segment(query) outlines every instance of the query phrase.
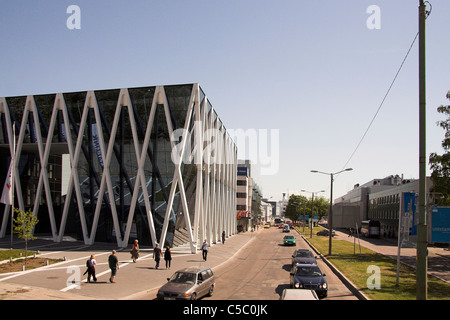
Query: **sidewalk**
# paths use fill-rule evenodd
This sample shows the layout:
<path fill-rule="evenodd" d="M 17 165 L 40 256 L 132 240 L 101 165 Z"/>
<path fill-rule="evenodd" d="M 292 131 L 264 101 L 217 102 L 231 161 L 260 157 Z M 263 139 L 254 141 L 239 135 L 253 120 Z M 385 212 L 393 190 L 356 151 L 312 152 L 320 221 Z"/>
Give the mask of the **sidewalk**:
<path fill-rule="evenodd" d="M 38 239 L 31 242 L 31 250 L 40 250 L 38 257 L 59 258 L 65 257 L 66 261 L 31 270 L 7 274 L 0 274 L 0 300 L 122 300 L 141 299 L 145 296 L 149 296 L 156 298 L 156 292 L 176 270 L 190 266 L 207 266 L 214 270 L 230 259 L 242 248 L 252 240 L 259 231 L 240 233 L 227 238 L 225 244 L 219 243 L 211 245 L 206 262 L 202 258 L 202 253 L 192 254 L 188 245 L 172 249 L 172 264 L 170 270 L 165 270 L 165 261 L 161 259 L 160 268 L 155 269 L 155 262 L 152 257 L 153 249 L 141 246 L 140 255 L 137 263 L 133 263 L 129 252 L 130 248 L 119 250 L 114 247 L 115 244 L 104 243 L 91 246 L 87 246 L 78 241 L 68 241 L 60 243 Z M 98 282 L 87 283 L 86 276 L 82 276 L 85 270 L 85 261 L 94 253 L 97 262 L 96 271 Z M 117 252 L 119 263 L 119 268 L 116 278 L 116 283 L 109 283 L 110 272 L 107 261 L 108 257 L 114 248 Z M 0 248 L 9 248 L 9 241 L 0 241 Z M 19 247 L 19 242 L 15 242 L 15 248 Z M 72 280 L 81 278 L 81 282 Z"/>

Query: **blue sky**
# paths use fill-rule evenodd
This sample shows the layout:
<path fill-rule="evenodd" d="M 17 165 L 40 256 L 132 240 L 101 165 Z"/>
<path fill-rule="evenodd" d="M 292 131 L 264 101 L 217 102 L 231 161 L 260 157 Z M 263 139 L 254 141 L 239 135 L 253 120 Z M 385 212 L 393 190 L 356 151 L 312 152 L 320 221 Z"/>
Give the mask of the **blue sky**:
<path fill-rule="evenodd" d="M 418 30 L 418 1 L 410 0 L 320 0 L 314 1 L 292 0 L 225 0 L 69 1 L 42 1 L 0 0 L 0 96 L 8 96 L 199 82 L 226 127 L 231 129 L 278 130 L 280 138 L 277 175 L 260 175 L 255 164 L 254 175 L 265 197 L 279 199 L 283 192 L 292 193 L 304 189 L 312 191 L 329 190 L 329 176 L 310 173 L 312 169 L 328 172 L 340 171 L 348 161 L 378 108 Z M 408 178 L 418 178 L 418 46 L 416 42 L 391 91 L 367 135 L 347 166 L 355 170 L 338 175 L 334 185 L 334 198 L 344 194 L 356 184 L 398 173 Z M 427 152 L 442 153 L 441 142 L 445 133 L 435 125 L 441 117 L 435 110 L 440 104 L 449 104 L 445 97 L 450 88 L 449 37 L 450 2 L 446 0 L 430 0 L 433 10 L 427 22 Z M 66 23 L 70 15 L 65 12 L 69 5 L 79 5 L 81 12 L 81 29 L 68 30 Z M 380 29 L 370 30 L 365 23 L 371 14 L 365 12 L 371 4 L 380 7 Z"/>

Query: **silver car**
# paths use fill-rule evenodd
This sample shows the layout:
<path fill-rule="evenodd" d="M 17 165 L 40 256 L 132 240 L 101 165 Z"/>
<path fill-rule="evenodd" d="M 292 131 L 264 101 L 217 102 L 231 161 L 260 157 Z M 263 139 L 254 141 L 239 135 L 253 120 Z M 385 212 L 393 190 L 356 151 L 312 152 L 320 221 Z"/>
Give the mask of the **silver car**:
<path fill-rule="evenodd" d="M 189 267 L 176 271 L 171 278 L 167 278 L 168 282 L 159 289 L 157 295 L 157 299 L 164 300 L 196 300 L 206 295 L 211 297 L 214 291 L 215 281 L 214 275 L 211 269 L 206 267 Z"/>

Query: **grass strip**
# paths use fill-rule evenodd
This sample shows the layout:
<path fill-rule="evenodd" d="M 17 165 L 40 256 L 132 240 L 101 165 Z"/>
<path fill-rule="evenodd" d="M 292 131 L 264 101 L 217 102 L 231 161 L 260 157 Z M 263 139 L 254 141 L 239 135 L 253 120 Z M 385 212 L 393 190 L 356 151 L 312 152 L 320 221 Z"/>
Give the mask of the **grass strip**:
<path fill-rule="evenodd" d="M 396 286 L 397 264 L 395 260 L 366 248 L 361 246 L 361 254 L 358 245 L 354 251 L 354 244 L 348 241 L 333 238 L 333 248 L 331 256 L 323 253 L 328 253 L 329 237 L 317 236 L 315 234 L 320 228 L 313 230 L 313 236 L 311 239 L 309 231 L 304 233 L 304 237 L 336 267 L 366 295 L 371 299 L 376 300 L 416 300 L 416 280 L 415 269 L 405 265 L 401 264 L 399 276 L 399 286 Z M 433 300 L 450 300 L 450 284 L 443 281 L 432 276 L 428 276 L 428 299 Z M 374 266 L 380 270 L 380 289 L 369 289 L 371 282 L 373 273 L 368 271 L 370 266 Z"/>

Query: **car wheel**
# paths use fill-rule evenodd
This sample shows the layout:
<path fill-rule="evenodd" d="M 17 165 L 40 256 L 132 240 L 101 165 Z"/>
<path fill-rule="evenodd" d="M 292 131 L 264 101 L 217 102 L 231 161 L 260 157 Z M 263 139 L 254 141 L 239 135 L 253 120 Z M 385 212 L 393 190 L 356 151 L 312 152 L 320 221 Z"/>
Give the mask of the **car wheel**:
<path fill-rule="evenodd" d="M 211 297 L 213 295 L 214 291 L 214 286 L 213 284 L 210 288 L 209 292 L 208 293 L 208 297 Z"/>
<path fill-rule="evenodd" d="M 191 296 L 191 300 L 196 300 L 196 296 L 197 298 L 196 293 L 193 293 Z"/>

